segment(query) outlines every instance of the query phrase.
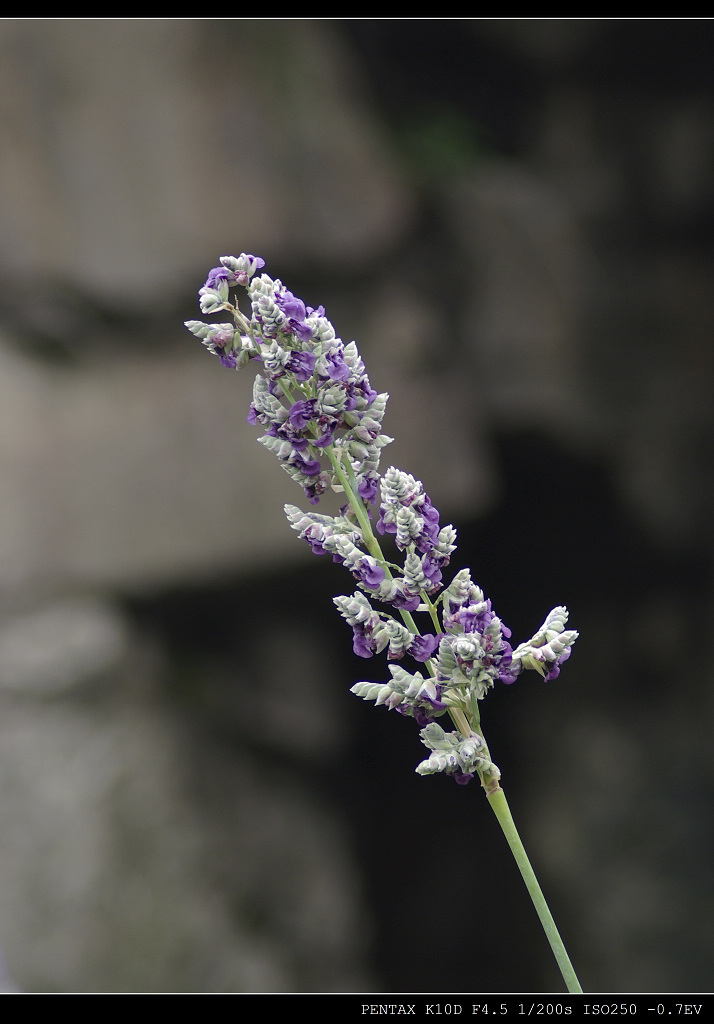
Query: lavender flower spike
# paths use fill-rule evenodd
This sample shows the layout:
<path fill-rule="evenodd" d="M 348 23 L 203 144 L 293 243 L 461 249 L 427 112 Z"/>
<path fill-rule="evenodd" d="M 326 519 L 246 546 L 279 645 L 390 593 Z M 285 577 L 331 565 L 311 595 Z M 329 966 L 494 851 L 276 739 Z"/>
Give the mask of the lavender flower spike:
<path fill-rule="evenodd" d="M 462 784 L 477 776 L 488 791 L 500 778 L 481 733 L 479 703 L 496 683 L 511 683 L 526 669 L 535 669 L 545 680 L 556 678 L 578 634 L 564 628 L 568 612 L 561 606 L 552 611 L 534 637 L 512 650 L 509 631 L 464 568 L 444 590 L 443 574 L 456 550 L 456 533 L 452 525 L 441 527 L 439 513 L 419 480 L 394 466 L 380 474 L 380 452 L 392 439 L 382 432 L 388 396 L 372 388 L 355 342 L 343 343 L 321 307 L 313 308 L 263 271 L 264 261 L 257 255 L 222 256 L 218 267 L 212 269 L 199 293 L 203 313 L 221 313 L 223 323 L 187 322 L 186 326 L 224 366 L 239 370 L 254 362 L 257 370 L 248 420 L 265 430 L 259 441 L 301 487 L 313 506 L 330 489 L 346 497 L 340 516 L 327 516 L 286 505 L 288 522 L 317 555 L 329 555 L 351 573 L 358 590 L 334 601 L 353 632 L 353 651 L 365 659 L 384 653 L 389 662 L 412 661 L 424 666 L 427 676 L 390 663 L 391 683 L 358 683 L 352 692 L 413 717 L 421 727 L 420 737 L 431 753 L 416 769 L 421 775 L 444 771 Z M 243 288 L 250 312 L 243 312 L 231 291 Z M 455 729 L 447 733 L 432 720 L 447 715 Z M 413 616 L 427 617 L 420 626 Z M 390 552 L 382 551 L 381 535 Z"/>
<path fill-rule="evenodd" d="M 321 306 L 313 309 L 265 272 L 262 258 L 242 253 L 239 257 L 223 256 L 198 293 L 203 314 L 220 314 L 222 322 L 187 321 L 186 327 L 224 367 L 242 371 L 253 361 L 257 370 L 247 420 L 264 431 L 258 441 L 272 453 L 314 506 L 331 489 L 345 500 L 339 515 L 326 515 L 285 505 L 288 522 L 316 555 L 328 555 L 350 573 L 358 589 L 333 601 L 352 631 L 354 653 L 365 660 L 385 653 L 391 678 L 388 682 L 358 681 L 351 692 L 414 720 L 429 756 L 415 767 L 418 775 L 446 774 L 462 786 L 478 778 L 506 836 L 570 992 L 582 991 L 518 835 L 500 783 L 501 772 L 492 760 L 481 726 L 480 703 L 493 686 L 513 683 L 525 669 L 533 669 L 546 680 L 557 678 L 578 634 L 565 628 L 568 610 L 558 605 L 529 640 L 512 649 L 509 631 L 466 569 L 459 570 L 445 588 L 442 577 L 456 550 L 456 532 L 451 525 L 441 527 L 439 513 L 419 480 L 394 466 L 380 474 L 381 451 L 393 440 L 381 431 L 389 396 L 372 388 L 355 342 L 343 343 Z M 232 294 L 233 289 L 245 290 L 247 312 Z M 452 724 L 448 732 L 436 719 Z"/>

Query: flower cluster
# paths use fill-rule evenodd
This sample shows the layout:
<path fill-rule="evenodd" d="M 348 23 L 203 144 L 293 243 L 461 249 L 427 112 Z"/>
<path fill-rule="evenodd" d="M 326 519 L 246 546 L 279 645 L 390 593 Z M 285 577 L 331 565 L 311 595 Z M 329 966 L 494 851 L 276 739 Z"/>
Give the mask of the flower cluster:
<path fill-rule="evenodd" d="M 483 783 L 495 784 L 501 773 L 492 762 L 480 726 L 478 703 L 496 682 L 511 684 L 524 669 L 536 669 L 546 680 L 556 678 L 578 634 L 566 629 L 567 609 L 555 607 L 535 635 L 514 650 L 509 643 L 511 634 L 464 568 L 444 589 L 442 575 L 456 548 L 456 532 L 451 525 L 440 527 L 439 514 L 419 480 L 393 466 L 380 474 L 380 452 L 392 439 L 381 432 L 388 396 L 372 389 L 355 342 L 343 343 L 322 309 L 308 307 L 279 281 L 263 273 L 264 261 L 256 256 L 222 257 L 198 293 L 203 314 L 228 313 L 230 323 L 187 322 L 186 326 L 225 367 L 240 370 L 252 360 L 259 364 L 247 421 L 265 428 L 259 442 L 274 453 L 314 506 L 329 489 L 345 495 L 346 502 L 337 517 L 285 506 L 288 522 L 318 555 L 329 554 L 352 574 L 358 589 L 351 595 L 333 599 L 353 632 L 353 650 L 364 659 L 386 651 L 391 678 L 387 683 L 359 682 L 352 692 L 415 719 L 430 756 L 415 769 L 421 774 L 445 772 L 462 784 L 477 775 Z M 251 315 L 244 314 L 230 292 L 238 286 L 246 290 Z M 386 558 L 376 534 L 391 540 L 397 563 Z M 406 657 L 423 666 L 428 675 L 393 664 Z M 419 630 L 412 613 L 428 614 L 429 629 Z M 434 720 L 449 715 L 456 731 L 447 732 Z"/>
<path fill-rule="evenodd" d="M 234 323 L 209 324 L 191 320 L 185 325 L 229 368 L 241 369 L 253 358 L 261 363 L 263 372 L 256 377 L 248 421 L 266 428 L 260 442 L 277 456 L 286 471 L 300 484 L 313 504 L 328 488 L 340 485 L 334 471 L 327 470 L 320 458 L 328 448 L 357 471 L 357 491 L 363 499 L 370 500 L 376 492 L 380 449 L 391 440 L 380 432 L 388 395 L 373 391 L 354 342 L 345 344 L 338 338 L 322 307 L 313 310 L 267 274 L 254 276 L 265 264 L 261 258 L 244 254 L 239 257 L 222 257 L 221 266 L 212 270 L 199 294 L 202 313 L 231 312 Z M 252 316 L 248 319 L 229 299 L 229 289 L 239 284 L 246 289 L 250 302 Z"/>

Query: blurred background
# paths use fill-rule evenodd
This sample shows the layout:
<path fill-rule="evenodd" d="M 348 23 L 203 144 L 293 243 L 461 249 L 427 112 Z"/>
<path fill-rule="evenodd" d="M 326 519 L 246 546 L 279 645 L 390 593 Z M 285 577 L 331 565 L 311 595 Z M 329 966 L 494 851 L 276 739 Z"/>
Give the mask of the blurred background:
<path fill-rule="evenodd" d="M 281 507 L 303 497 L 245 424 L 252 377 L 223 370 L 181 325 L 199 315 L 196 292 L 220 255 L 252 252 L 311 306 L 323 305 L 344 340 L 357 339 L 374 387 L 391 395 L 384 429 L 396 439 L 382 458 L 420 477 L 443 518 L 460 531 L 453 571 L 468 565 L 518 642 L 532 634 L 552 606 L 567 603 L 580 641 L 559 680 L 543 685 L 535 675 L 489 695 L 483 709 L 485 732 L 526 845 L 586 991 L 711 991 L 714 950 L 712 535 L 714 428 L 714 72 L 711 21 L 610 19 L 118 20 L 3 19 L 0 33 L 0 939 L 8 991 L 301 991 L 550 992 L 563 985 L 503 838 L 478 788 L 413 773 L 424 754 L 413 722 L 355 699 L 352 682 L 387 677 L 386 663 L 360 661 L 330 598 L 353 589 L 349 575 L 296 540 Z"/>

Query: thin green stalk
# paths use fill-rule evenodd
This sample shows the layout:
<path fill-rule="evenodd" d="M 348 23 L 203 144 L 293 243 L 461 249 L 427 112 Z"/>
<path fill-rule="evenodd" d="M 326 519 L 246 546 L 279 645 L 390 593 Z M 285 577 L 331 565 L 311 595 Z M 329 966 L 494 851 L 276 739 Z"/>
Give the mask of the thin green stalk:
<path fill-rule="evenodd" d="M 497 786 L 486 795 L 503 831 L 518 866 L 569 992 L 574 994 L 583 992 L 551 913 L 517 831 L 503 790 Z"/>
<path fill-rule="evenodd" d="M 357 519 L 360 527 L 363 542 L 372 556 L 376 558 L 383 566 L 387 577 L 391 579 L 392 575 L 378 541 L 373 532 L 364 506 L 357 492 L 354 479 L 354 474 L 349 469 L 350 480 L 338 454 L 334 450 L 334 446 L 328 446 L 326 452 Z M 419 635 L 419 631 L 410 612 L 400 608 L 401 617 L 408 629 L 416 635 Z"/>

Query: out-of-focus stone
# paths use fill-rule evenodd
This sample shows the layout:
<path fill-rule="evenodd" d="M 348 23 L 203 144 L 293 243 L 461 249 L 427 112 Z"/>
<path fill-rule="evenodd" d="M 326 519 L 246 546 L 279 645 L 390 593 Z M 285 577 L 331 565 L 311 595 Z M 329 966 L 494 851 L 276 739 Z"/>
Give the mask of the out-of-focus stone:
<path fill-rule="evenodd" d="M 0 618 L 0 690 L 29 696 L 57 693 L 100 677 L 115 668 L 127 651 L 128 635 L 121 615 L 108 603 L 96 599 L 70 598 L 24 613 Z"/>
<path fill-rule="evenodd" d="M 360 990 L 371 985 L 362 968 L 365 925 L 350 854 L 328 812 L 313 801 L 297 780 L 277 765 L 272 781 L 264 779 L 264 768 L 214 735 L 212 744 L 198 742 L 193 724 L 152 693 L 155 667 L 134 658 L 126 673 L 116 673 L 115 684 L 91 692 L 47 695 L 40 699 L 0 694 L 0 795 L 4 823 L 0 835 L 0 914 L 8 975 L 23 991 L 130 991 L 187 992 Z"/>
<path fill-rule="evenodd" d="M 583 441 L 598 428 L 582 365 L 582 301 L 587 292 L 592 255 L 572 213 L 549 186 L 517 165 L 493 160 L 469 176 L 453 180 L 445 190 L 445 214 L 465 254 L 463 272 L 471 287 L 464 287 L 459 324 L 469 350 L 467 362 L 485 419 L 505 429 L 536 428 Z"/>
<path fill-rule="evenodd" d="M 207 572 L 220 575 L 241 566 L 273 563 L 288 551 L 296 558 L 302 550 L 284 521 L 282 502 L 295 499 L 294 484 L 273 463 L 244 420 L 251 395 L 249 377 L 224 370 L 198 348 L 195 358 L 142 357 L 65 371 L 28 362 L 10 350 L 0 349 L 0 476 L 3 498 L 0 508 L 0 593 L 18 585 L 35 589 L 63 585 L 150 586 Z"/>
<path fill-rule="evenodd" d="M 256 248 L 266 257 L 276 250 L 322 263 L 353 262 L 392 244 L 410 218 L 412 201 L 362 95 L 350 60 L 328 24 L 315 20 L 202 22 L 189 20 L 18 20 L 0 23 L 0 260 L 4 280 L 24 294 L 30 282 L 57 281 L 122 308 L 179 302 L 187 284 L 221 253 Z"/>

